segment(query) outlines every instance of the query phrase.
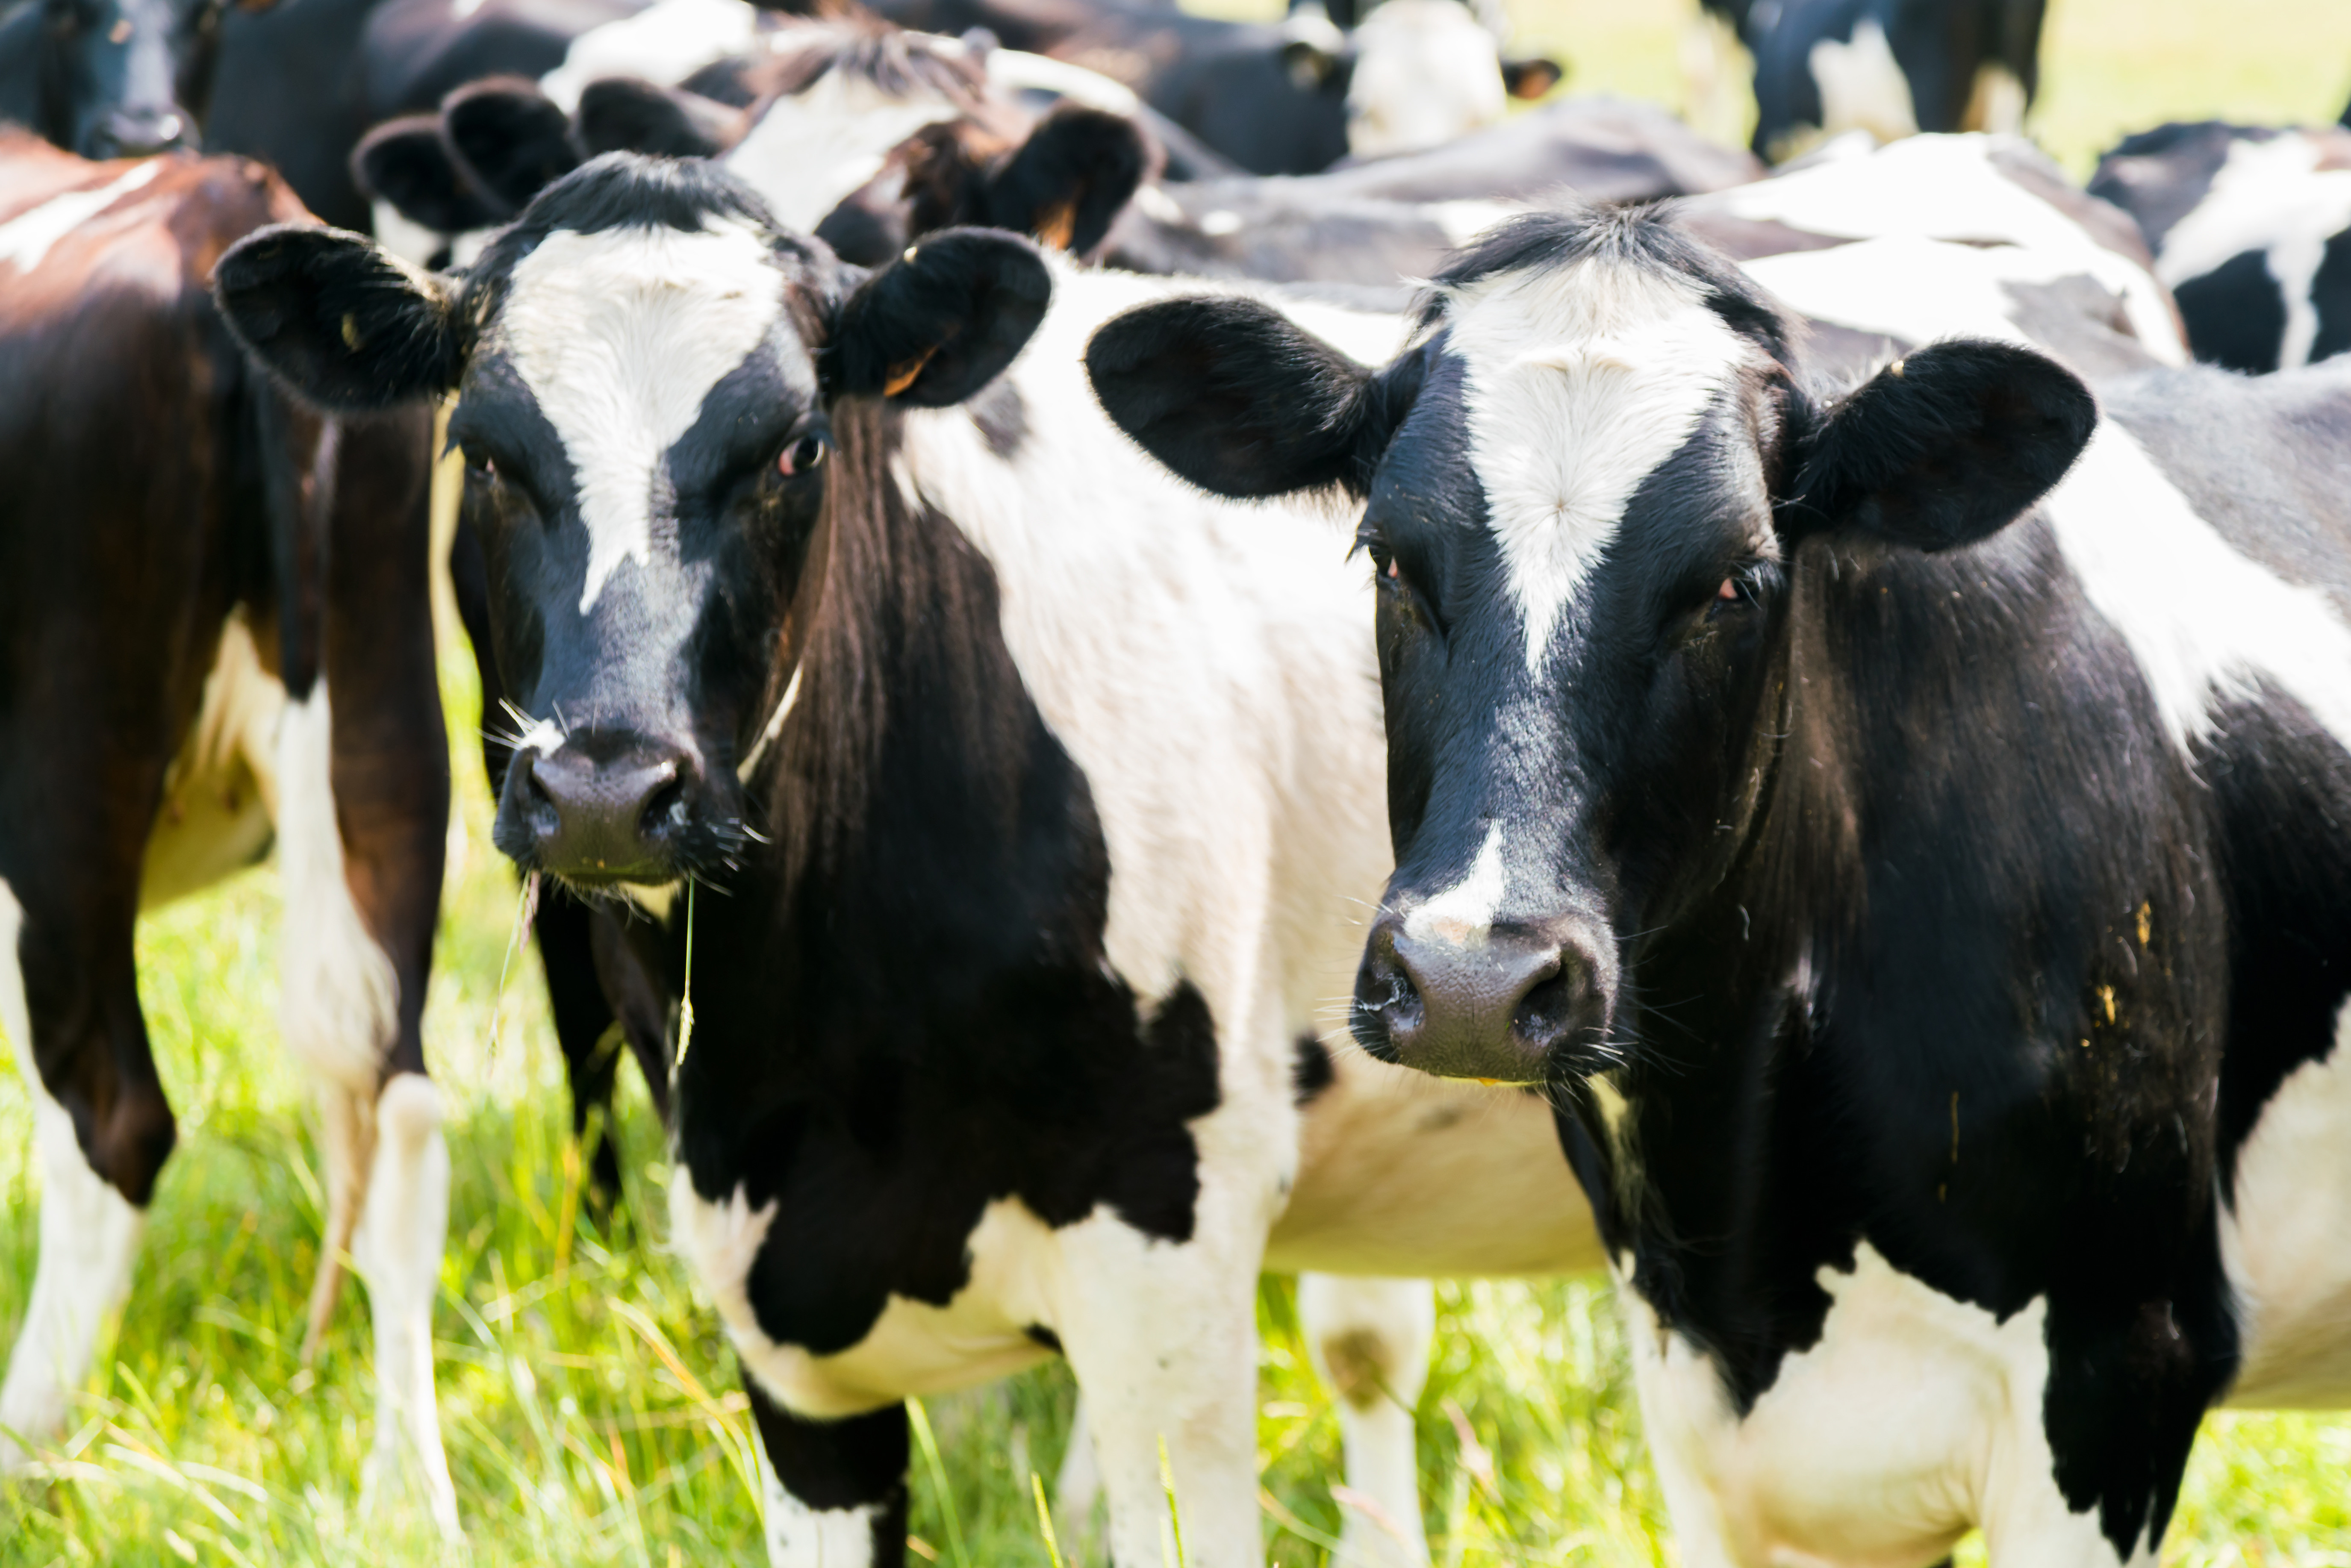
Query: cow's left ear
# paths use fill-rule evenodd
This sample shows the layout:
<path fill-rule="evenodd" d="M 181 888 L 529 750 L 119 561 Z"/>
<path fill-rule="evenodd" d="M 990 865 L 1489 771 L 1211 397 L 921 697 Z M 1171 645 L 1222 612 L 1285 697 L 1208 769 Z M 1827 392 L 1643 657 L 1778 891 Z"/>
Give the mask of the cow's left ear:
<path fill-rule="evenodd" d="M 227 249 L 214 270 L 214 293 L 223 315 L 249 352 L 306 401 L 332 413 L 364 413 L 436 396 L 455 386 L 461 368 L 453 297 L 444 282 L 408 266 L 363 235 L 311 225 L 282 225 L 258 230 Z"/>
<path fill-rule="evenodd" d="M 822 362 L 826 387 L 836 395 L 880 394 L 918 407 L 952 405 L 976 393 L 1004 369 L 1026 344 L 1050 305 L 1052 280 L 1041 256 L 1029 242 L 998 231 L 958 227 L 926 235 L 860 285 L 841 307 Z"/>
<path fill-rule="evenodd" d="M 994 226 L 1033 235 L 1046 245 L 1085 256 L 1102 243 L 1117 215 L 1130 201 L 1152 166 L 1153 149 L 1133 120 L 1097 109 L 1064 102 L 1041 120 L 1023 145 L 987 180 L 987 222 Z"/>
<path fill-rule="evenodd" d="M 1933 552 L 1987 538 L 2020 516 L 2064 476 L 2091 438 L 2096 419 L 2095 401 L 2078 377 L 2041 353 L 1994 340 L 1955 340 L 1930 345 L 1895 361 L 1833 408 L 1807 440 L 1795 492 L 1792 518 L 1855 530 Z"/>

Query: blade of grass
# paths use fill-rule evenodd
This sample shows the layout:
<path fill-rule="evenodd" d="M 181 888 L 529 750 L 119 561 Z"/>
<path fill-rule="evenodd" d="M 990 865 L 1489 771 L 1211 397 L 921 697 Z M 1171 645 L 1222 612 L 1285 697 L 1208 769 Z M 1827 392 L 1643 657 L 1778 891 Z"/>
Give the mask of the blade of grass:
<path fill-rule="evenodd" d="M 958 1512 L 926 1411 L 919 1399 L 909 1397 L 905 1403 L 907 1416 L 934 1486 L 948 1539 L 949 1552 L 957 1568 L 970 1568 L 970 1563 L 965 1548 Z"/>

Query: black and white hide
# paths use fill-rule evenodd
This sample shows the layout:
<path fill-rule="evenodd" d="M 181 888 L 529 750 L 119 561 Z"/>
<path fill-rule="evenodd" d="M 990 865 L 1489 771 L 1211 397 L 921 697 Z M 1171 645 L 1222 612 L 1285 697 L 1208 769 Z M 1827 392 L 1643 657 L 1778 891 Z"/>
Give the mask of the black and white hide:
<path fill-rule="evenodd" d="M 484 533 L 500 663 L 537 727 L 507 779 L 496 836 L 519 865 L 664 911 L 631 927 L 642 959 L 695 1014 L 675 1079 L 673 1239 L 716 1299 L 741 1361 L 769 1469 L 768 1551 L 782 1564 L 898 1563 L 904 1551 L 907 1431 L 902 1402 L 1065 1354 L 1083 1390 L 1118 1561 L 1154 1561 L 1166 1513 L 1159 1456 L 1166 1444 L 1194 1563 L 1261 1563 L 1254 1446 L 1254 1281 L 1262 1267 L 1393 1277 L 1554 1271 L 1591 1259 L 1591 1231 L 1545 1106 L 1514 1092 L 1433 1085 L 1320 1043 L 1387 860 L 1366 570 L 1320 511 L 1232 506 L 1170 479 L 1102 417 L 1079 360 L 1096 325 L 1166 286 L 1067 267 L 1008 234 L 947 230 L 870 273 L 777 225 L 746 184 L 716 167 L 609 155 L 549 187 L 460 280 L 413 272 L 357 235 L 273 230 L 224 258 L 219 292 L 255 353 L 329 407 L 370 407 L 458 392 L 452 426 Z M 1381 1511 L 1416 1520 L 1408 1437 L 1420 1346 L 1377 1340 L 1372 1364 L 1335 1376 Z M 1400 324 L 1322 310 L 1316 329 L 1384 355 Z M 1410 1320 L 1414 1287 L 1364 1284 L 1377 1322 Z M 1357 1528 L 1361 1550 L 1417 1562 L 1412 1540 Z"/>
<path fill-rule="evenodd" d="M 2351 349 L 2351 128 L 2280 130 L 2209 122 L 2169 124 L 2129 137 L 2102 159 L 2088 191 L 2131 214 L 2155 252 L 2158 273 L 2174 292 L 2196 358 L 2234 370 L 2260 373 L 2307 364 Z"/>
<path fill-rule="evenodd" d="M 2259 381 L 2160 368 L 2084 385 L 1995 309 L 1967 324 L 1928 298 L 1923 343 L 1860 375 L 1813 364 L 1803 328 L 1739 268 L 1656 214 L 1567 212 L 1501 230 L 1439 275 L 1414 341 L 1382 371 L 1360 371 L 1287 323 L 1234 301 L 1168 302 L 1110 324 L 1089 357 L 1113 416 L 1195 482 L 1261 494 L 1335 482 L 1368 500 L 1360 538 L 1375 568 L 1396 868 L 1357 978 L 1355 1032 L 1372 1054 L 1438 1072 L 1542 1083 L 1554 1092 L 1619 1281 L 1652 1448 L 1687 1563 L 1933 1563 L 1975 1527 L 1997 1563 L 2154 1563 L 2202 1413 L 2217 1404 L 2334 1406 L 2351 1398 L 2350 1271 L 2330 1244 L 2351 1204 L 2351 1081 L 2339 1043 L 2351 977 L 2350 371 L 2312 371 Z"/>

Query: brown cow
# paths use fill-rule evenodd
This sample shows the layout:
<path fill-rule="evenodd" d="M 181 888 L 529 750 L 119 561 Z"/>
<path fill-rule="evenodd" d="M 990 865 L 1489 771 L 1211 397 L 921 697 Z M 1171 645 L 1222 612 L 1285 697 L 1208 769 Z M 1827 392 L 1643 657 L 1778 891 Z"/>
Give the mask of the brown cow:
<path fill-rule="evenodd" d="M 0 134 L 0 1018 L 34 1099 L 44 1187 L 38 1271 L 0 1396 L 0 1468 L 22 1465 L 59 1432 L 103 1319 L 123 1299 L 158 1173 L 175 1140 L 134 988 L 133 925 L 139 913 L 260 858 L 275 839 L 286 893 L 281 1028 L 313 1081 L 323 1124 L 329 1207 L 311 1340 L 333 1309 L 340 1255 L 348 1249 L 370 1286 L 382 1403 L 371 1472 L 397 1464 L 403 1435 L 418 1454 L 436 1521 L 455 1531 L 455 1505 L 434 1411 L 430 1321 L 446 1221 L 448 1171 L 437 1092 L 424 1075 L 420 1027 L 442 873 L 450 785 L 428 607 L 427 433 L 421 414 L 328 423 L 297 408 L 248 365 L 215 313 L 206 285 L 219 254 L 255 227 L 307 215 L 281 180 L 235 158 L 87 162 L 18 132 Z"/>

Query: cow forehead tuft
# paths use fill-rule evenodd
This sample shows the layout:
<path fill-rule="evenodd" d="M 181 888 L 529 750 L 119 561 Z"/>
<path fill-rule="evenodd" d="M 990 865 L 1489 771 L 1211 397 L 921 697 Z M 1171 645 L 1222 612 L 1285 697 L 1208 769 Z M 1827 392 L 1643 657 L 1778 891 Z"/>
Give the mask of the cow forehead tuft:
<path fill-rule="evenodd" d="M 1488 501 L 1487 523 L 1499 548 L 1509 591 L 1522 618 L 1527 665 L 1535 671 L 1581 589 L 1614 539 L 1629 502 L 1647 476 L 1679 450 L 1742 367 L 1763 357 L 1761 348 L 1721 319 L 1698 279 L 1628 258 L 1594 256 L 1562 265 L 1496 274 L 1448 291 L 1447 347 L 1461 359 L 1469 459 Z"/>

